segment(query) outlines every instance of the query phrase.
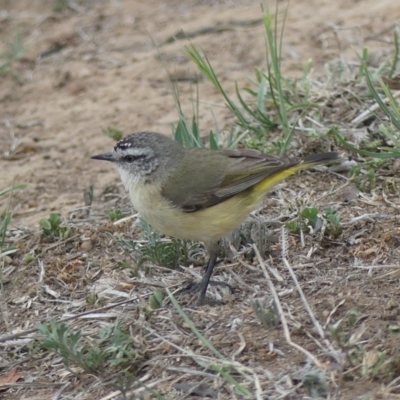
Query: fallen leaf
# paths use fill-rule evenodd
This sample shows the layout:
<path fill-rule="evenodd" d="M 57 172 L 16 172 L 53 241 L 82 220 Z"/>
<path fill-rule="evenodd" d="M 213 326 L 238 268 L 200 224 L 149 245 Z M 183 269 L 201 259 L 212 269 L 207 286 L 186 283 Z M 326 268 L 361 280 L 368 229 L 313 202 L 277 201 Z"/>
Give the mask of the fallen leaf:
<path fill-rule="evenodd" d="M 0 376 L 0 391 L 3 391 L 8 389 L 8 385 L 12 384 L 16 382 L 21 378 L 24 376 L 17 374 L 15 369 L 10 371 L 7 374 Z"/>
<path fill-rule="evenodd" d="M 392 90 L 400 90 L 400 77 L 397 76 L 397 77 L 390 79 L 391 78 L 382 77 L 382 81 Z"/>

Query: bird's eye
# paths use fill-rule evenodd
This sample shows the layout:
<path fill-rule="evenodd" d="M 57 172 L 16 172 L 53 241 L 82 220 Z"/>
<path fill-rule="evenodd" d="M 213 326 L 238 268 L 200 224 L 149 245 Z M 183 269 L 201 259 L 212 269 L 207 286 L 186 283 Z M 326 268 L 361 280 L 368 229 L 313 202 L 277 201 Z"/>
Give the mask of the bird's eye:
<path fill-rule="evenodd" d="M 124 157 L 124 161 L 130 163 L 134 162 L 136 158 L 135 156 L 131 155 L 127 155 Z"/>

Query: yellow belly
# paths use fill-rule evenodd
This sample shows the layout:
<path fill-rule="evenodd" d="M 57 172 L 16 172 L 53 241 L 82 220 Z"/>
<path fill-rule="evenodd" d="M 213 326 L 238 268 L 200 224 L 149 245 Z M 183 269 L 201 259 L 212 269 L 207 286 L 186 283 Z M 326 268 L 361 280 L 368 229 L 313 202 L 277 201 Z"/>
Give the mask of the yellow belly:
<path fill-rule="evenodd" d="M 278 183 L 300 170 L 309 168 L 317 163 L 310 162 L 308 163 L 300 163 L 280 171 L 273 175 L 268 176 L 260 182 L 225 201 L 205 209 L 191 213 L 183 212 L 161 196 L 161 188 L 154 184 L 146 184 L 142 178 L 133 176 L 123 169 L 120 170 L 121 177 L 130 195 L 131 200 L 136 210 L 156 229 L 164 234 L 178 238 L 208 242 L 214 242 L 225 236 L 238 227 L 257 206 L 267 192 Z"/>
<path fill-rule="evenodd" d="M 135 208 L 147 222 L 148 222 L 157 230 L 166 235 L 178 238 L 198 241 L 211 242 L 216 241 L 227 235 L 243 222 L 252 210 L 257 207 L 259 199 L 252 195 L 252 190 L 249 189 L 223 202 L 211 207 L 192 213 L 186 213 L 173 206 L 160 195 L 157 188 L 136 188 L 136 190 L 130 190 L 131 199 Z"/>

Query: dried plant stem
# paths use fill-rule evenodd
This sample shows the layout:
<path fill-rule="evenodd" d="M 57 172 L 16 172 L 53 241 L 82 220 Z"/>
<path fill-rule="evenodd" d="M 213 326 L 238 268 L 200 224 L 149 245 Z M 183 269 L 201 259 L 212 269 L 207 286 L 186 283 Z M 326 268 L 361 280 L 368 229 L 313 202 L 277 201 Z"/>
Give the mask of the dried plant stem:
<path fill-rule="evenodd" d="M 322 363 L 312 354 L 307 350 L 292 341 L 287 321 L 283 312 L 279 297 L 277 293 L 276 289 L 272 281 L 262 258 L 257 247 L 253 244 L 253 248 L 256 254 L 258 260 L 262 269 L 268 285 L 270 289 L 275 302 L 276 307 L 278 311 L 280 320 L 281 320 L 285 338 L 287 343 L 291 346 L 304 354 L 308 358 L 318 367 L 324 370 Z"/>
<path fill-rule="evenodd" d="M 309 315 L 318 333 L 323 340 L 326 336 L 322 327 L 316 318 L 303 292 L 295 274 L 294 273 L 287 259 L 283 257 L 283 261 L 291 276 L 291 277 L 295 284 L 298 292 Z"/>

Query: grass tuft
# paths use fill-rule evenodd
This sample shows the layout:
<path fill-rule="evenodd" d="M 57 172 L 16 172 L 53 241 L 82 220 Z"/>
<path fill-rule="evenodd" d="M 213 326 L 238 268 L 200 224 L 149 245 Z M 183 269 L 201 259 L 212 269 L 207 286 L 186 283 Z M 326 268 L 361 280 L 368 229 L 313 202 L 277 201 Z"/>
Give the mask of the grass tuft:
<path fill-rule="evenodd" d="M 81 331 L 71 331 L 68 327 L 66 323 L 52 321 L 48 324 L 37 323 L 39 347 L 44 350 L 56 353 L 60 356 L 64 365 L 73 373 L 72 366 L 77 366 L 87 373 L 102 376 L 111 374 L 113 370 L 119 369 L 126 369 L 134 372 L 143 359 L 144 355 L 143 351 L 139 351 L 135 342 L 130 335 L 122 330 L 120 325 L 116 324 L 107 326 L 97 331 L 97 335 L 91 335 L 92 339 L 88 341 Z"/>
<path fill-rule="evenodd" d="M 0 75 L 6 76 L 10 76 L 18 82 L 19 82 L 19 77 L 15 70 L 15 63 L 21 60 L 25 53 L 25 46 L 24 46 L 21 33 L 18 32 L 14 37 L 13 41 L 10 42 L 6 51 L 0 54 Z"/>
<path fill-rule="evenodd" d="M 73 232 L 71 226 L 64 226 L 62 219 L 60 214 L 55 213 L 51 213 L 48 218 L 44 218 L 39 221 L 39 225 L 40 225 L 42 229 L 42 233 L 43 237 L 49 238 L 54 240 L 57 239 L 65 240 L 71 236 Z"/>

